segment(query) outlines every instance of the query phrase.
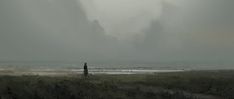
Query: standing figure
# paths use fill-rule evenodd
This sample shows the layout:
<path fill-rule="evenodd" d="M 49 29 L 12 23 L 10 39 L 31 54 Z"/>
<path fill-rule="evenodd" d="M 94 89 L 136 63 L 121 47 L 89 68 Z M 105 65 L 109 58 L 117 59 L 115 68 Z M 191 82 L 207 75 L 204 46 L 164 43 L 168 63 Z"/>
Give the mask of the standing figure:
<path fill-rule="evenodd" d="M 84 63 L 84 76 L 87 77 L 88 75 L 88 68 L 87 63 Z"/>

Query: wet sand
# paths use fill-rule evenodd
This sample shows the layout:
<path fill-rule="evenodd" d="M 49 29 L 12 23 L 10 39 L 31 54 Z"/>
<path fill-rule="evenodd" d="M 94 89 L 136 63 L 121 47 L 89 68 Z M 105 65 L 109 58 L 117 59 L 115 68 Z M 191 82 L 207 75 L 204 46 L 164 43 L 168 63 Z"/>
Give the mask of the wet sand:
<path fill-rule="evenodd" d="M 49 76 L 61 76 L 74 75 L 78 75 L 83 73 L 83 69 L 11 69 L 13 68 L 9 69 L 10 68 L 6 69 L 0 69 L 0 75 L 16 75 L 14 76 L 21 75 L 32 75 Z M 178 72 L 182 72 L 185 70 L 146 70 L 128 69 L 92 69 L 88 71 L 90 72 L 88 73 L 96 75 L 97 74 L 107 74 L 112 75 L 119 74 L 150 74 L 161 73 Z"/>

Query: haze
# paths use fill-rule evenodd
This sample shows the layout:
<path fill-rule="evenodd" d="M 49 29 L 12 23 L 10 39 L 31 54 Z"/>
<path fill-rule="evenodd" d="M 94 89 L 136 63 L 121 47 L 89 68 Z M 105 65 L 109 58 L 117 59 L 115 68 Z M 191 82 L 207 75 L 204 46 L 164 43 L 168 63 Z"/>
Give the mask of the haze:
<path fill-rule="evenodd" d="M 233 0 L 0 0 L 0 60 L 3 61 L 102 61 L 106 62 L 111 61 L 116 61 L 161 62 L 170 62 L 174 61 L 193 62 L 226 62 L 231 63 L 234 59 L 234 11 Z"/>

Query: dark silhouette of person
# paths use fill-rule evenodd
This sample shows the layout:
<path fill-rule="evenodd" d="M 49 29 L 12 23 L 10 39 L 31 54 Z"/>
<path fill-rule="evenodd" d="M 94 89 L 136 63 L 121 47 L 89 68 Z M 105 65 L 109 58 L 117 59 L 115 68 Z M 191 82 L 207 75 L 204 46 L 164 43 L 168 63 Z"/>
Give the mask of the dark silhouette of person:
<path fill-rule="evenodd" d="M 86 61 L 84 64 L 84 76 L 87 77 L 88 75 L 88 67 Z"/>

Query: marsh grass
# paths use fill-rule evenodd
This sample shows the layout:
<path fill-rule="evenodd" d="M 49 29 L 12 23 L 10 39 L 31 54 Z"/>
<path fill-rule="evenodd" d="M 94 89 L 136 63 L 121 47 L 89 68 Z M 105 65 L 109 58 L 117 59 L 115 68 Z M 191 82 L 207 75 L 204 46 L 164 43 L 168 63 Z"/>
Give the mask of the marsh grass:
<path fill-rule="evenodd" d="M 170 73 L 163 73 L 151 75 L 90 75 L 89 77 L 75 76 L 54 77 L 44 76 L 0 76 L 0 93 L 1 99 L 214 99 L 217 97 L 223 97 L 219 99 L 234 99 L 234 75 L 233 71 L 190 71 L 192 72 Z M 202 98 L 207 97 L 209 98 Z"/>

